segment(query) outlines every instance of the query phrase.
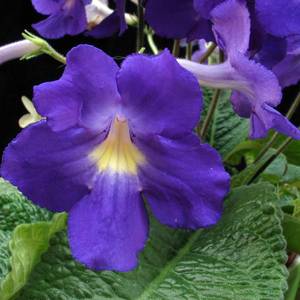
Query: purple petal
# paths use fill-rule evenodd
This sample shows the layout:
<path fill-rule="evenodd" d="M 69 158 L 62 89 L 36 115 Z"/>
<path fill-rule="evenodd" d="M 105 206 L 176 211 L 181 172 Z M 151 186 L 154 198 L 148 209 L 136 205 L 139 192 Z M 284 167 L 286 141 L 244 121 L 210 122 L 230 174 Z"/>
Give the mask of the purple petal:
<path fill-rule="evenodd" d="M 37 12 L 41 13 L 42 14 L 49 15 L 55 13 L 61 9 L 65 1 L 66 0 L 32 0 L 32 4 Z"/>
<path fill-rule="evenodd" d="M 218 221 L 221 215 L 223 207 L 223 199 L 228 192 L 230 183 L 229 176 L 224 170 L 220 157 L 216 151 L 207 144 L 201 145 L 198 138 L 191 134 L 189 134 L 184 137 L 174 140 L 158 136 L 151 136 L 139 137 L 135 139 L 135 143 L 146 157 L 148 164 L 140 166 L 139 177 L 143 191 L 148 201 L 155 216 L 164 224 L 174 227 L 178 227 L 196 229 L 200 227 L 205 227 L 213 225 Z"/>
<path fill-rule="evenodd" d="M 96 38 L 103 38 L 108 37 L 119 31 L 120 36 L 127 28 L 127 25 L 125 19 L 125 7 L 126 1 L 122 0 L 117 0 L 116 3 L 116 8 L 114 12 L 107 17 L 100 23 L 96 26 L 91 31 L 86 33 L 86 35 L 95 37 Z"/>
<path fill-rule="evenodd" d="M 83 199 L 77 204 L 72 209 L 69 216 L 68 229 L 69 240 L 72 253 L 76 259 L 90 268 L 97 270 L 129 271 L 137 266 L 137 255 L 139 251 L 143 249 L 147 239 L 148 227 L 148 222 L 146 213 L 142 199 L 139 193 L 138 181 L 136 177 L 110 173 L 110 174 L 102 173 L 99 177 L 91 194 Z"/>
<path fill-rule="evenodd" d="M 57 133 L 54 133 L 48 126 L 45 121 L 41 121 L 26 128 L 9 144 L 4 153 L 1 169 L 1 175 L 19 188 L 30 200 L 39 205 L 54 211 L 69 211 L 73 205 L 89 192 L 89 188 L 93 183 L 93 177 L 95 173 L 95 167 L 88 158 L 88 154 L 103 140 L 103 136 L 95 136 L 82 129 L 76 128 Z"/>
<path fill-rule="evenodd" d="M 196 11 L 204 18 L 208 19 L 210 18 L 210 14 L 213 8 L 217 6 L 219 4 L 225 1 L 223 0 L 194 0 L 194 6 Z"/>
<path fill-rule="evenodd" d="M 283 88 L 297 83 L 300 79 L 300 52 L 299 55 L 287 55 L 284 60 L 283 60 L 279 63 L 273 68 L 273 71 L 276 75 L 280 83 L 280 84 Z"/>
<path fill-rule="evenodd" d="M 115 11 L 107 17 L 90 31 L 86 32 L 86 36 L 91 36 L 95 38 L 104 38 L 109 37 L 115 33 L 120 29 L 120 19 L 116 11 Z"/>
<path fill-rule="evenodd" d="M 72 49 L 67 56 L 67 64 L 63 76 L 57 81 L 42 84 L 34 88 L 34 102 L 38 112 L 43 116 L 47 116 L 49 124 L 53 130 L 58 131 L 66 129 L 79 124 L 88 128 L 101 130 L 106 129 L 109 125 L 116 108 L 117 103 L 120 101 L 115 78 L 119 69 L 113 59 L 97 48 L 87 45 L 81 45 Z"/>
<path fill-rule="evenodd" d="M 214 23 L 213 29 L 215 33 L 217 42 L 220 47 L 229 54 L 231 52 L 237 52 L 244 53 L 248 50 L 250 34 L 250 21 L 249 12 L 246 5 L 244 1 L 234 0 L 228 0 L 223 3 L 219 5 L 213 10 L 211 14 L 213 23 Z"/>
<path fill-rule="evenodd" d="M 196 79 L 179 65 L 174 58 L 167 50 L 156 56 L 134 55 L 128 57 L 123 64 L 117 80 L 119 91 L 121 95 L 124 113 L 129 121 L 130 127 L 134 133 L 155 133 L 172 136 L 189 132 L 194 128 L 198 121 L 202 103 L 202 97 L 200 88 Z"/>
<path fill-rule="evenodd" d="M 72 35 L 76 35 L 84 31 L 87 26 L 87 22 L 84 4 L 79 0 L 75 0 L 72 4 L 70 8 L 65 5 L 61 9 L 56 12 L 52 14 L 46 19 L 40 22 L 33 25 L 33 28 L 37 30 L 42 36 L 46 38 L 53 39 L 60 38 L 67 34 Z"/>
<path fill-rule="evenodd" d="M 245 94 L 251 102 L 253 107 L 255 106 L 259 106 L 265 103 L 275 107 L 281 102 L 281 88 L 276 77 L 274 73 L 258 63 L 248 59 L 248 58 L 241 54 L 235 53 L 230 59 L 232 66 L 248 83 L 249 88 L 250 88 L 248 92 L 245 92 Z"/>
<path fill-rule="evenodd" d="M 208 41 L 212 41 L 215 42 L 214 33 L 213 35 L 212 26 L 212 22 L 203 18 L 198 18 L 197 22 L 195 24 L 190 31 L 187 36 L 188 41 L 191 41 L 199 39 L 204 39 Z"/>
<path fill-rule="evenodd" d="M 285 38 L 280 38 L 276 37 L 266 34 L 264 38 L 261 50 L 256 54 L 255 59 L 260 63 L 269 69 L 270 69 L 282 60 L 283 60 L 286 54 L 287 50 L 287 43 Z"/>
<path fill-rule="evenodd" d="M 295 34 L 299 34 L 300 30 L 300 1 L 298 0 L 260 0 L 256 0 L 256 11 L 259 19 L 265 30 L 269 33 L 280 37 L 287 36 Z"/>
<path fill-rule="evenodd" d="M 150 25 L 155 31 L 158 35 L 163 36 L 170 38 L 174 38 L 178 39 L 187 37 L 190 31 L 192 30 L 196 23 L 198 18 L 198 15 L 194 9 L 193 0 L 149 0 L 146 2 L 145 13 L 145 18 Z"/>
<path fill-rule="evenodd" d="M 115 0 L 116 4 L 116 11 L 119 17 L 120 23 L 120 34 L 122 34 L 127 28 L 127 26 L 125 18 L 125 12 L 126 0 Z"/>
<path fill-rule="evenodd" d="M 291 137 L 298 140 L 300 139 L 300 131 L 286 118 L 280 114 L 280 113 L 270 106 L 265 104 L 259 108 L 252 114 L 251 119 L 251 128 L 250 137 L 254 139 L 258 138 L 262 138 L 266 137 L 269 129 L 274 129 L 279 132 L 283 134 Z"/>
<path fill-rule="evenodd" d="M 282 87 L 286 87 L 297 83 L 300 79 L 300 35 L 288 38 L 288 47 L 287 52 L 285 57 L 273 67 L 273 71 L 277 77 Z"/>

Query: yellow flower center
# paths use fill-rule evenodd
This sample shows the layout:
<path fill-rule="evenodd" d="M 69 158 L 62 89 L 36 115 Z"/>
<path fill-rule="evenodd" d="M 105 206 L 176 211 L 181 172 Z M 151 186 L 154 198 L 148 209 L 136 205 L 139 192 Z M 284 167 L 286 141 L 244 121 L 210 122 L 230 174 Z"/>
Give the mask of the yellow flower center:
<path fill-rule="evenodd" d="M 129 131 L 128 124 L 126 120 L 121 120 L 116 117 L 113 122 L 110 129 L 109 133 L 105 141 L 95 148 L 90 155 L 91 159 L 96 162 L 99 172 L 107 170 L 110 170 L 117 173 L 124 173 L 137 174 L 137 169 L 138 165 L 142 164 L 146 161 L 144 156 L 137 148 L 132 142 L 130 136 Z"/>

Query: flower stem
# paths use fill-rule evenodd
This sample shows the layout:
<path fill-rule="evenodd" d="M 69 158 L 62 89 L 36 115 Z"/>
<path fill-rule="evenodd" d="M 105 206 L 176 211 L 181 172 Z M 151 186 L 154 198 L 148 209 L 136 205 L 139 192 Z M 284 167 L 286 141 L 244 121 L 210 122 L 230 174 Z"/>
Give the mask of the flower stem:
<path fill-rule="evenodd" d="M 180 40 L 174 40 L 172 54 L 174 55 L 172 56 L 178 57 L 179 55 L 180 44 Z"/>
<path fill-rule="evenodd" d="M 214 93 L 209 107 L 207 115 L 205 119 L 202 127 L 198 129 L 198 133 L 202 139 L 205 139 L 205 137 L 209 128 L 210 123 L 214 115 L 218 102 L 220 96 L 221 90 L 217 89 Z"/>
<path fill-rule="evenodd" d="M 22 59 L 30 59 L 34 57 L 38 56 L 42 54 L 46 54 L 50 56 L 56 60 L 64 64 L 66 64 L 66 58 L 49 45 L 48 42 L 41 38 L 32 34 L 31 32 L 25 31 L 22 35 L 24 38 L 39 47 L 39 51 L 33 52 L 23 56 Z"/>
<path fill-rule="evenodd" d="M 192 43 L 188 43 L 186 47 L 186 59 L 191 60 L 192 56 Z"/>
<path fill-rule="evenodd" d="M 153 54 L 157 55 L 159 52 L 158 48 L 155 43 L 153 37 L 153 31 L 150 29 L 148 29 L 146 34 L 148 43 L 153 53 Z"/>
<path fill-rule="evenodd" d="M 278 147 L 278 148 L 274 154 L 258 169 L 248 182 L 247 184 L 251 184 L 268 166 L 280 155 L 293 140 L 293 138 L 289 137 Z"/>
<path fill-rule="evenodd" d="M 278 132 L 275 132 L 272 136 L 270 140 L 268 142 L 261 150 L 257 156 L 254 162 L 255 163 L 259 161 L 267 152 L 274 144 L 279 134 Z M 300 91 L 297 96 L 292 105 L 288 111 L 286 115 L 286 118 L 289 119 L 291 118 L 297 109 L 300 104 Z"/>
<path fill-rule="evenodd" d="M 197 129 L 197 131 L 200 137 L 204 140 L 207 134 L 207 132 L 209 128 L 210 123 L 214 116 L 215 110 L 216 110 L 219 99 L 221 92 L 221 90 L 220 89 L 216 89 L 214 93 L 209 107 L 207 115 L 202 126 Z M 220 63 L 224 61 L 224 58 L 223 53 L 221 50 L 219 56 L 219 61 Z"/>
<path fill-rule="evenodd" d="M 207 49 L 203 56 L 201 57 L 200 62 L 200 63 L 204 63 L 210 56 L 213 53 L 217 46 L 216 44 L 212 43 Z"/>
<path fill-rule="evenodd" d="M 142 0 L 138 0 L 137 10 L 138 20 L 137 37 L 136 51 L 138 52 L 144 45 L 144 12 L 142 4 Z"/>

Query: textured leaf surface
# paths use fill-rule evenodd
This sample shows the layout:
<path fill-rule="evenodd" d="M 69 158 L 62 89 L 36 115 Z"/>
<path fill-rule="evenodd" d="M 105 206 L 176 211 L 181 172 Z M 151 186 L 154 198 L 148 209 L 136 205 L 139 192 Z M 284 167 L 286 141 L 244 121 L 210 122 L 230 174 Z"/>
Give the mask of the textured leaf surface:
<path fill-rule="evenodd" d="M 248 134 L 249 120 L 241 118 L 233 111 L 232 106 L 230 102 L 230 91 L 225 90 L 221 92 L 219 100 L 212 122 L 208 135 L 207 140 L 210 144 L 218 150 L 223 157 L 227 155 L 230 152 L 239 144 L 247 138 Z M 204 89 L 204 95 L 205 105 L 203 114 L 201 117 L 202 121 L 204 120 L 207 112 L 207 108 L 211 101 L 212 95 L 212 91 L 208 89 Z"/>
<path fill-rule="evenodd" d="M 288 280 L 288 284 L 289 288 L 285 296 L 285 300 L 295 300 L 299 299 L 300 295 L 300 262 L 298 262 L 290 271 L 289 279 Z"/>
<path fill-rule="evenodd" d="M 0 178 L 0 230 L 11 232 L 18 225 L 26 223 L 31 223 L 41 221 L 50 220 L 52 215 L 49 211 L 40 208 L 34 205 L 23 196 L 16 188 L 6 181 Z"/>
<path fill-rule="evenodd" d="M 32 274 L 29 281 L 17 299 L 22 300 L 29 300 L 124 299 L 213 299 L 241 299 L 245 300 L 270 299 L 282 299 L 286 288 L 286 282 L 287 272 L 284 265 L 286 259 L 285 248 L 285 242 L 282 235 L 281 222 L 282 214 L 275 204 L 276 197 L 273 192 L 273 187 L 265 183 L 246 187 L 241 187 L 232 192 L 227 200 L 224 215 L 221 221 L 213 228 L 190 233 L 168 229 L 153 221 L 151 225 L 151 232 L 148 244 L 142 255 L 138 269 L 130 273 L 94 272 L 86 269 L 75 262 L 70 255 L 65 233 L 61 233 L 52 239 L 50 249 L 44 255 Z"/>
<path fill-rule="evenodd" d="M 51 213 L 43 209 L 41 209 L 35 206 L 22 195 L 16 188 L 6 181 L 0 178 L 0 281 L 6 276 L 10 269 L 10 264 L 9 260 L 10 254 L 8 245 L 11 238 L 12 232 L 18 225 L 25 223 L 29 223 L 33 222 L 49 220 L 51 217 Z"/>
<path fill-rule="evenodd" d="M 54 214 L 52 221 L 46 222 L 40 222 L 32 224 L 26 224 L 18 225 L 13 232 L 9 245 L 11 256 L 10 263 L 11 271 L 6 276 L 1 283 L 0 290 L 0 300 L 8 300 L 15 296 L 27 282 L 28 278 L 36 264 L 40 261 L 41 255 L 48 250 L 50 240 L 56 232 L 60 231 L 65 228 L 66 220 L 66 213 Z"/>

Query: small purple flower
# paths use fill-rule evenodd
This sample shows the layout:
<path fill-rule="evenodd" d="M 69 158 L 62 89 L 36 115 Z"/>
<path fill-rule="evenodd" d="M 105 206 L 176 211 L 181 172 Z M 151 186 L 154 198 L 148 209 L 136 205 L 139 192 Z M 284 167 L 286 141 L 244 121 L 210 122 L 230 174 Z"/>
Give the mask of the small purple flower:
<path fill-rule="evenodd" d="M 161 223 L 174 227 L 194 229 L 214 225 L 222 214 L 223 199 L 229 189 L 229 176 L 224 170 L 219 154 L 207 144 L 202 144 L 192 131 L 199 119 L 202 103 L 201 93 L 197 80 L 179 65 L 167 50 L 157 56 L 133 55 L 128 57 L 119 68 L 111 58 L 98 49 L 87 45 L 81 45 L 71 50 L 67 56 L 67 64 L 63 76 L 57 81 L 42 84 L 34 88 L 34 102 L 38 113 L 47 118 L 24 129 L 5 151 L 0 174 L 13 183 L 36 204 L 54 211 L 69 211 L 68 234 L 72 253 L 76 259 L 95 270 L 109 270 L 128 271 L 136 266 L 138 253 L 145 245 L 148 233 L 148 219 L 141 194 L 145 196 L 154 215 Z"/>
<path fill-rule="evenodd" d="M 202 84 L 217 88 L 229 88 L 234 90 L 231 100 L 236 113 L 242 117 L 251 119 L 250 134 L 250 138 L 261 138 L 266 136 L 269 129 L 274 129 L 282 133 L 290 136 L 296 139 L 300 139 L 300 131 L 278 112 L 274 108 L 281 102 L 281 88 L 274 73 L 269 70 L 262 65 L 248 58 L 247 53 L 249 47 L 250 33 L 250 16 L 245 1 L 241 0 L 227 0 L 213 9 L 211 13 L 213 24 L 213 28 L 218 45 L 227 54 L 227 59 L 223 64 L 206 66 L 182 59 L 178 60 L 181 65 L 192 72 L 199 80 Z"/>
<path fill-rule="evenodd" d="M 67 34 L 71 35 L 75 35 L 81 33 L 86 29 L 87 25 L 87 20 L 86 16 L 85 5 L 89 4 L 93 0 L 32 0 L 32 4 L 39 13 L 50 16 L 46 19 L 32 26 L 43 36 L 47 38 L 59 38 Z"/>

